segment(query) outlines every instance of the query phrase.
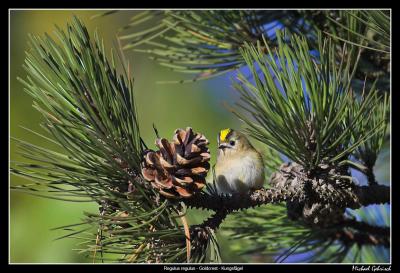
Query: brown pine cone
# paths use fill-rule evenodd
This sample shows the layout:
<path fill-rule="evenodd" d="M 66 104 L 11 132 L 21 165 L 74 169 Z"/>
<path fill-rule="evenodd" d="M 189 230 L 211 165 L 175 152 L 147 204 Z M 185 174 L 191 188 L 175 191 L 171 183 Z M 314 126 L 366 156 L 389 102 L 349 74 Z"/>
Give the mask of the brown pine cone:
<path fill-rule="evenodd" d="M 150 150 L 145 152 L 142 164 L 142 175 L 146 180 L 151 182 L 152 186 L 157 189 L 160 193 L 168 198 L 188 198 L 203 188 L 206 182 L 205 178 L 210 167 L 209 161 L 210 159 L 210 153 L 208 147 L 209 141 L 201 134 L 193 132 L 189 126 L 186 130 L 177 129 L 171 143 L 167 140 L 163 138 L 157 139 L 155 144 L 160 149 L 157 151 Z"/>

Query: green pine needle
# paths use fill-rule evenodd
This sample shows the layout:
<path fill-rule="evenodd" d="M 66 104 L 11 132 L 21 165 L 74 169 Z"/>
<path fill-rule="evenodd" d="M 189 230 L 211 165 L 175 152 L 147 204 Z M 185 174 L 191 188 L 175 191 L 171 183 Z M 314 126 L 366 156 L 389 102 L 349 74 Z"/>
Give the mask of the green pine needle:
<path fill-rule="evenodd" d="M 278 46 L 275 54 L 264 55 L 264 48 L 271 52 L 269 44 L 264 40 L 263 44 L 259 43 L 255 46 L 247 43 L 241 51 L 243 57 L 250 69 L 254 83 L 239 72 L 234 87 L 242 94 L 242 99 L 239 105 L 244 112 L 234 112 L 248 126 L 247 131 L 260 141 L 310 170 L 315 168 L 321 164 L 335 164 L 347 159 L 360 145 L 383 129 L 381 125 L 386 123 L 377 109 L 378 103 L 376 91 L 373 89 L 358 102 L 350 86 L 351 79 L 354 69 L 350 66 L 352 53 L 345 50 L 341 63 L 336 63 L 335 52 L 335 46 L 330 40 L 319 38 L 319 59 L 312 56 L 308 42 L 304 37 L 277 32 Z M 375 127 L 370 127 L 367 117 L 375 114 L 378 121 Z M 257 67 L 261 70 L 261 74 L 257 72 Z M 353 132 L 358 132 L 357 136 L 353 136 Z M 289 44 L 283 39 L 290 39 Z"/>
<path fill-rule="evenodd" d="M 100 212 L 96 214 L 86 214 L 81 226 L 70 225 L 64 229 L 69 233 L 59 238 L 69 237 L 73 238 L 88 231 L 94 240 L 86 240 L 86 248 L 81 251 L 97 261 L 100 254 L 103 261 L 113 259 L 117 261 L 134 262 L 151 262 L 164 261 L 181 262 L 186 260 L 186 253 L 179 250 L 185 248 L 184 232 L 175 219 L 176 209 L 166 199 L 158 204 L 159 194 L 144 184 L 140 177 L 140 169 L 142 146 L 133 90 L 133 82 L 122 59 L 112 57 L 113 62 L 109 62 L 102 42 L 95 32 L 93 40 L 80 20 L 75 17 L 65 31 L 59 28 L 55 31 L 56 41 L 47 34 L 43 37 L 31 36 L 30 41 L 31 48 L 27 53 L 24 67 L 27 73 L 26 79 L 18 79 L 24 84 L 25 90 L 34 99 L 34 107 L 42 113 L 45 121 L 44 127 L 51 137 L 43 136 L 44 140 L 57 143 L 63 148 L 63 152 L 58 152 L 31 144 L 21 140 L 16 140 L 22 156 L 31 162 L 14 162 L 11 169 L 12 174 L 24 177 L 33 183 L 12 187 L 13 189 L 52 199 L 85 202 L 90 201 L 99 203 Z M 134 186 L 133 193 L 128 191 L 128 181 Z M 122 167 L 116 158 L 126 163 L 127 167 Z M 118 65 L 122 67 L 123 73 L 119 74 L 117 70 Z"/>

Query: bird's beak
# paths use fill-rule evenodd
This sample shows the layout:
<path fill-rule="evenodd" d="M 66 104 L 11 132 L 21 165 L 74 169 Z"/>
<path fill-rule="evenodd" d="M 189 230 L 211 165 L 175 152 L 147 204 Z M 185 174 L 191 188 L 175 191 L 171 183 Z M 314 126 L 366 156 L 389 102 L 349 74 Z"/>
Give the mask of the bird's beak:
<path fill-rule="evenodd" d="M 223 143 L 219 145 L 218 148 L 219 149 L 224 149 L 229 147 L 225 144 Z"/>

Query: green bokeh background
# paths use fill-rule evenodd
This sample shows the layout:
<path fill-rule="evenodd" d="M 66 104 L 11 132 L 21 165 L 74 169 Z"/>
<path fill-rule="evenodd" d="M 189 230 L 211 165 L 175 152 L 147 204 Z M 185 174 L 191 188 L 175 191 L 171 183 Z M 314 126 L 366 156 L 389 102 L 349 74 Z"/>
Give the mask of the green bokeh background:
<path fill-rule="evenodd" d="M 151 125 L 155 124 L 161 136 L 171 138 L 175 129 L 190 126 L 196 131 L 203 133 L 211 141 L 210 148 L 212 156 L 211 164 L 215 163 L 217 133 L 222 129 L 227 128 L 240 129 L 240 123 L 227 109 L 224 104 L 231 105 L 238 100 L 238 94 L 232 89 L 229 78 L 225 76 L 205 81 L 187 84 L 157 84 L 156 81 L 186 79 L 190 77 L 172 72 L 150 60 L 143 54 L 125 51 L 125 56 L 129 61 L 135 82 L 134 90 L 136 98 L 142 137 L 150 148 L 154 148 L 155 135 Z M 90 17 L 102 11 L 96 10 L 10 10 L 10 136 L 39 145 L 49 145 L 33 134 L 26 131 L 21 126 L 43 133 L 39 125 L 42 116 L 32 107 L 32 100 L 23 90 L 22 85 L 17 80 L 18 76 L 24 78 L 26 74 L 22 67 L 28 45 L 28 34 L 42 35 L 46 32 L 52 36 L 56 25 L 65 28 L 67 22 L 71 21 L 72 15 L 77 15 L 85 24 L 92 35 L 96 29 L 104 41 L 105 47 L 109 49 L 116 46 L 116 33 L 119 28 L 129 23 L 129 18 L 138 11 L 121 11 L 116 15 L 91 19 Z M 72 250 L 76 248 L 78 241 L 71 239 L 54 240 L 65 233 L 49 230 L 62 225 L 80 222 L 83 211 L 97 211 L 97 204 L 64 202 L 34 197 L 22 193 L 10 192 L 10 263 L 78 263 L 92 261 Z M 271 261 L 268 257 L 254 256 L 246 259 L 232 254 L 228 238 L 218 234 L 224 262 L 267 262 Z M 387 143 L 384 155 L 380 159 L 378 174 L 385 181 L 389 181 L 389 156 Z M 208 213 L 195 211 L 189 215 L 189 224 L 200 223 Z M 10 160 L 15 161 L 25 160 L 18 155 L 15 142 L 10 142 Z M 12 175 L 9 182 L 13 185 L 28 182 Z M 261 144 L 253 142 L 261 150 Z M 238 244 L 232 246 L 237 248 Z"/>
<path fill-rule="evenodd" d="M 154 122 L 161 136 L 171 138 L 175 129 L 190 126 L 196 131 L 203 133 L 211 141 L 210 148 L 212 156 L 211 164 L 215 163 L 217 133 L 224 128 L 240 128 L 239 121 L 224 107 L 225 103 L 231 104 L 238 99 L 238 94 L 231 88 L 230 80 L 226 77 L 188 84 L 157 84 L 156 81 L 166 80 L 187 79 L 191 77 L 172 72 L 150 60 L 143 54 L 125 51 L 125 56 L 129 61 L 132 73 L 135 80 L 134 90 L 137 103 L 142 137 L 150 148 L 154 146 L 155 135 L 152 126 Z M 42 120 L 40 115 L 32 106 L 32 99 L 23 90 L 22 84 L 16 80 L 18 76 L 24 78 L 26 74 L 22 67 L 28 45 L 28 34 L 42 35 L 46 32 L 55 38 L 53 31 L 57 25 L 65 29 L 67 22 L 71 21 L 73 15 L 77 15 L 85 24 L 92 35 L 96 30 L 103 39 L 106 48 L 117 47 L 116 33 L 118 29 L 128 23 L 131 16 L 138 11 L 121 11 L 116 15 L 91 19 L 92 16 L 103 11 L 93 10 L 10 10 L 10 136 L 39 145 L 49 145 L 35 135 L 24 130 L 21 126 L 43 133 L 39 125 Z M 67 224 L 80 222 L 83 211 L 97 211 L 97 204 L 65 202 L 34 197 L 23 193 L 10 192 L 10 263 L 55 263 L 92 262 L 71 249 L 77 247 L 78 240 L 70 239 L 54 240 L 65 233 L 57 230 L 53 231 L 49 229 Z M 10 161 L 25 161 L 19 154 L 15 142 L 11 140 L 10 147 Z M 189 224 L 200 223 L 207 213 L 194 211 L 189 218 Z M 244 261 L 228 251 L 223 251 L 224 262 L 237 262 Z M 27 181 L 11 175 L 10 180 L 11 185 L 27 183 Z M 221 247 L 228 243 L 226 238 L 220 238 Z M 53 150 L 58 147 L 50 145 Z"/>

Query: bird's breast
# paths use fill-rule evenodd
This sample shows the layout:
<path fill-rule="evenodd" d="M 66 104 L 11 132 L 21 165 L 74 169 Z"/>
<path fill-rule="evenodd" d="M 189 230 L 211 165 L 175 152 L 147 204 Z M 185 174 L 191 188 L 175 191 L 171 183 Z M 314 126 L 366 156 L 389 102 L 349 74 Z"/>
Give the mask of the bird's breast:
<path fill-rule="evenodd" d="M 262 187 L 264 180 L 264 172 L 262 160 L 257 154 L 253 156 L 246 156 L 241 158 L 235 157 L 229 157 L 219 158 L 215 168 L 217 183 L 220 187 L 218 187 L 224 192 L 228 191 L 232 192 L 237 191 L 246 191 L 250 188 L 258 188 Z"/>

